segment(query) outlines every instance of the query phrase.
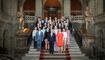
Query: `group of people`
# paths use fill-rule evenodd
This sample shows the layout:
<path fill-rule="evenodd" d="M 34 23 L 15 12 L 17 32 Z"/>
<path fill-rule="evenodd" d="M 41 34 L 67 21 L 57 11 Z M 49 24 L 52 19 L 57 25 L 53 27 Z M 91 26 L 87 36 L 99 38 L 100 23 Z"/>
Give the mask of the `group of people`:
<path fill-rule="evenodd" d="M 48 50 L 50 54 L 54 54 L 54 51 L 61 52 L 65 51 L 68 46 L 69 48 L 70 44 L 70 29 L 69 31 L 70 24 L 70 20 L 67 18 L 62 17 L 59 19 L 55 17 L 53 20 L 50 16 L 49 19 L 47 16 L 45 19 L 41 19 L 40 16 L 38 19 L 37 17 L 36 25 L 32 33 L 32 37 L 34 42 L 34 48 L 37 48 L 38 52 L 39 51 L 43 48 L 46 50 Z"/>

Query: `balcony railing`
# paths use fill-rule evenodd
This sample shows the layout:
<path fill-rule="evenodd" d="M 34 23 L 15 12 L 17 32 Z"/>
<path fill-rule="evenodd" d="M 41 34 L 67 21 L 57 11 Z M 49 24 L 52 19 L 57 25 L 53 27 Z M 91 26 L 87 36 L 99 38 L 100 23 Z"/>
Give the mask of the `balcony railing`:
<path fill-rule="evenodd" d="M 27 24 L 30 29 L 34 29 L 35 17 L 36 16 L 31 16 L 28 15 L 24 16 L 25 23 L 27 23 Z"/>
<path fill-rule="evenodd" d="M 73 10 L 75 11 L 71 11 L 71 14 L 72 16 L 83 15 L 83 11 L 81 10 Z"/>

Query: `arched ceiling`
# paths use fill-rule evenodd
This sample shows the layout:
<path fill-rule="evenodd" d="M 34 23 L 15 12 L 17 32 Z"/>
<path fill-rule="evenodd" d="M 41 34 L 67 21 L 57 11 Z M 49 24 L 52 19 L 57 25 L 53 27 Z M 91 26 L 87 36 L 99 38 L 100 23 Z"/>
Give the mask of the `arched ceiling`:
<path fill-rule="evenodd" d="M 51 7 L 57 8 L 61 8 L 61 4 L 60 4 L 59 0 L 52 0 L 54 1 L 50 0 L 46 0 L 44 7 L 46 8 Z"/>
<path fill-rule="evenodd" d="M 23 6 L 23 10 L 29 11 L 30 10 L 35 10 L 35 0 L 26 0 Z"/>
<path fill-rule="evenodd" d="M 82 9 L 81 2 L 80 0 L 71 0 L 71 10 L 81 10 Z"/>

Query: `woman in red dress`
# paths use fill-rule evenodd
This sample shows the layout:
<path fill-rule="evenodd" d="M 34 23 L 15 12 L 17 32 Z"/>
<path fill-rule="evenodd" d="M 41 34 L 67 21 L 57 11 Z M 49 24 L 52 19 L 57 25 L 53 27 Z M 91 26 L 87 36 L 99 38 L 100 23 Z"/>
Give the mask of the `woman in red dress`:
<path fill-rule="evenodd" d="M 59 52 L 62 52 L 63 50 L 63 44 L 64 46 L 63 39 L 63 32 L 62 34 L 61 30 L 60 28 L 57 34 L 57 40 L 56 38 L 57 42 L 57 45 L 59 49 Z"/>

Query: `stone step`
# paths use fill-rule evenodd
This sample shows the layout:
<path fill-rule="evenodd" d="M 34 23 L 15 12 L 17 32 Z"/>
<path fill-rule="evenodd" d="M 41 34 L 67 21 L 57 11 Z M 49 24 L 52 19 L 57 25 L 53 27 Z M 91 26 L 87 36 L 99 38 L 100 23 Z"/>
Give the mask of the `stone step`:
<path fill-rule="evenodd" d="M 40 56 L 35 57 L 37 56 L 26 56 L 21 59 L 23 60 L 39 60 L 39 58 Z"/>
<path fill-rule="evenodd" d="M 73 43 L 75 42 L 71 43 L 69 44 L 71 45 L 77 45 L 77 43 Z"/>
<path fill-rule="evenodd" d="M 71 60 L 89 60 L 89 58 L 85 56 L 81 57 L 71 57 Z"/>
<path fill-rule="evenodd" d="M 81 52 L 80 49 L 69 49 L 70 52 L 74 51 L 78 51 Z"/>
<path fill-rule="evenodd" d="M 77 45 L 77 43 L 70 43 L 70 45 Z"/>
<path fill-rule="evenodd" d="M 34 54 L 27 54 L 24 56 L 29 57 L 39 57 L 41 55 L 39 54 L 40 55 Z"/>
<path fill-rule="evenodd" d="M 37 52 L 37 49 L 30 49 L 29 52 Z"/>
<path fill-rule="evenodd" d="M 71 51 L 68 53 L 73 54 L 83 54 L 79 51 Z M 39 52 L 30 52 L 27 54 L 32 55 L 30 54 L 35 55 L 36 53 L 36 55 L 41 53 Z M 57 55 L 58 53 L 60 55 L 61 54 L 61 55 L 66 53 L 60 53 L 55 52 L 57 53 L 53 53 Z M 44 54 L 49 54 L 49 52 L 45 52 Z"/>
<path fill-rule="evenodd" d="M 76 44 L 70 44 L 70 47 L 80 47 Z"/>
<path fill-rule="evenodd" d="M 68 60 L 64 58 L 65 59 L 60 58 L 62 59 L 59 58 L 59 59 L 54 58 L 52 59 L 47 58 L 42 60 Z"/>
<path fill-rule="evenodd" d="M 53 58 L 51 57 L 56 58 L 65 58 L 65 55 L 58 55 L 54 54 L 54 55 L 47 54 L 43 56 L 46 58 Z M 85 55 L 83 54 L 70 54 L 71 57 L 85 57 Z M 30 54 L 26 54 L 25 57 L 39 57 L 41 55 L 36 55 L 32 54 L 34 55 Z"/>
<path fill-rule="evenodd" d="M 79 49 L 78 45 L 77 47 L 68 47 L 68 49 L 76 49 L 74 48 Z"/>
<path fill-rule="evenodd" d="M 44 58 L 51 59 L 56 59 L 54 58 L 59 59 L 64 59 L 65 57 L 65 59 L 70 56 L 62 56 L 50 55 L 46 55 L 48 56 L 44 56 Z"/>
<path fill-rule="evenodd" d="M 57 58 L 55 59 L 61 58 L 59 59 L 64 58 L 70 57 L 75 58 L 79 58 L 84 57 L 84 54 L 80 55 L 72 55 L 68 56 L 64 55 L 63 56 L 59 55 L 58 56 L 54 55 L 44 55 L 44 58 Z"/>

